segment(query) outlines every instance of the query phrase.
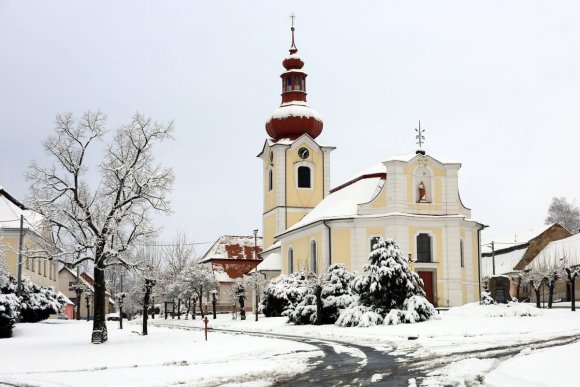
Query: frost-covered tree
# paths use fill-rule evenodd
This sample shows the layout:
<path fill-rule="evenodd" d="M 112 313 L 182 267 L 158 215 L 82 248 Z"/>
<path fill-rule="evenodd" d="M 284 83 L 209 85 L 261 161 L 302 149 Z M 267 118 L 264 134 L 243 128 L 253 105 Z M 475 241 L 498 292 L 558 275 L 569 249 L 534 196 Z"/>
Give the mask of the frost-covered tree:
<path fill-rule="evenodd" d="M 544 282 L 545 274 L 543 271 L 536 267 L 533 267 L 525 272 L 525 279 L 534 291 L 536 300 L 536 304 L 537 308 L 541 308 L 540 302 L 541 298 L 540 291 L 541 293 L 541 288 Z"/>
<path fill-rule="evenodd" d="M 228 290 L 228 294 L 231 300 L 234 304 L 238 304 L 240 312 L 240 319 L 245 321 L 246 317 L 245 310 L 246 288 L 246 281 L 242 278 L 236 278 Z"/>
<path fill-rule="evenodd" d="M 15 287 L 8 293 L 3 293 L 2 290 L 7 288 L 10 282 L 10 276 L 6 267 L 2 249 L 0 248 L 0 338 L 4 338 L 11 337 L 13 328 L 18 319 L 20 307 L 20 301 L 15 293 Z"/>
<path fill-rule="evenodd" d="M 86 261 L 92 261 L 94 269 L 94 315 L 93 330 L 102 332 L 101 337 L 94 336 L 95 342 L 108 340 L 105 321 L 106 285 L 105 269 L 113 265 L 123 265 L 127 267 L 137 267 L 142 263 L 139 258 L 128 253 L 135 244 L 149 241 L 156 232 L 149 220 L 153 211 L 165 213 L 171 210 L 167 196 L 172 186 L 173 176 L 172 170 L 155 163 L 153 151 L 155 144 L 170 138 L 174 124 L 161 125 L 139 114 L 135 114 L 130 122 L 114 131 L 111 137 L 105 127 L 106 117 L 100 112 L 87 112 L 78 120 L 71 114 L 56 115 L 56 133 L 44 143 L 45 150 L 53 160 L 53 165 L 43 166 L 35 162 L 31 165 L 28 177 L 31 182 L 31 207 L 42 215 L 53 228 L 59 252 L 47 251 L 47 255 L 74 266 Z M 98 155 L 94 154 L 100 141 L 104 141 L 104 153 L 100 161 L 91 166 L 91 160 L 98 160 Z M 92 166 L 96 173 L 88 174 Z"/>
<path fill-rule="evenodd" d="M 317 275 L 310 272 L 307 278 L 307 282 L 309 290 L 308 294 L 300 301 L 289 315 L 289 322 L 297 324 L 334 324 L 338 318 L 340 311 L 352 304 L 355 300 L 351 290 L 351 283 L 355 275 L 347 271 L 344 264 L 337 265 L 331 265 L 324 273 Z"/>
<path fill-rule="evenodd" d="M 520 293 L 521 287 L 524 282 L 524 275 L 521 271 L 510 276 L 511 281 L 514 285 L 516 289 L 516 297 L 519 301 L 520 297 Z"/>
<path fill-rule="evenodd" d="M 205 314 L 203 307 L 203 296 L 208 294 L 213 290 L 217 289 L 218 283 L 211 268 L 206 265 L 198 263 L 192 263 L 186 267 L 178 277 L 176 281 L 180 282 L 182 287 L 188 289 L 192 290 L 195 297 L 198 301 L 202 319 Z"/>
<path fill-rule="evenodd" d="M 266 317 L 287 316 L 305 296 L 308 292 L 307 275 L 303 270 L 286 275 L 282 274 L 271 280 L 264 290 L 261 303 L 261 309 Z"/>
<path fill-rule="evenodd" d="M 359 297 L 358 301 L 354 303 L 348 308 L 342 311 L 336 323 L 342 326 L 365 326 L 381 324 L 413 323 L 427 320 L 435 313 L 435 309 L 425 298 L 425 293 L 421 286 L 422 282 L 418 275 L 410 269 L 407 259 L 402 254 L 400 249 L 393 239 L 381 239 L 374 245 L 369 257 L 369 264 L 364 266 L 364 274 L 356 277 L 352 283 L 353 290 Z"/>
<path fill-rule="evenodd" d="M 580 226 L 580 209 L 574 202 L 570 202 L 564 197 L 553 197 L 548 210 L 548 215 L 545 220 L 545 224 L 558 223 L 564 227 L 573 234 L 578 233 Z"/>

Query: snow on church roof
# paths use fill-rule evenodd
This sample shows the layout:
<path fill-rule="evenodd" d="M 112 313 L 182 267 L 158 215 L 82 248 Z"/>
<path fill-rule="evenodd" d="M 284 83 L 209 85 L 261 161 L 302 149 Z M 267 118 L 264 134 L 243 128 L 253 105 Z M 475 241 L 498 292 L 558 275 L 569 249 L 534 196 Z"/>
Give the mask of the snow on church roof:
<path fill-rule="evenodd" d="M 357 215 L 357 205 L 363 203 L 369 202 L 378 192 L 380 187 L 379 183 L 384 179 L 378 177 L 366 178 L 356 181 L 349 185 L 330 194 L 300 221 L 286 231 L 293 230 L 322 219 L 340 218 Z"/>
<path fill-rule="evenodd" d="M 313 109 L 308 106 L 300 104 L 284 104 L 276 109 L 272 115 L 272 119 L 281 119 L 289 117 L 312 117 L 316 119 L 321 120 L 321 118 L 317 112 Z"/>

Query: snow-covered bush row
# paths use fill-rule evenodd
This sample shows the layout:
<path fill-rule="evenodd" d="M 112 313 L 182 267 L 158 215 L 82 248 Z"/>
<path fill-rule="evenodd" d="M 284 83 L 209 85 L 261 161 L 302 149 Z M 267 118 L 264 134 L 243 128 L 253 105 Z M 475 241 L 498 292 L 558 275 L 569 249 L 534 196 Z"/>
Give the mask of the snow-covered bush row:
<path fill-rule="evenodd" d="M 20 303 L 16 295 L 12 294 L 0 294 L 0 338 L 4 338 L 11 337 L 12 333 L 12 329 L 18 318 Z"/>
<path fill-rule="evenodd" d="M 320 286 L 320 294 L 322 310 L 322 317 L 320 323 L 325 324 L 332 324 L 336 322 L 341 311 L 347 307 L 355 301 L 350 285 L 354 275 L 346 270 L 345 264 L 330 265 L 327 271 L 319 276 L 312 274 L 307 277 L 307 293 L 303 299 L 299 302 L 293 310 L 288 312 L 289 322 L 297 324 L 316 324 L 317 316 L 316 286 Z"/>
<path fill-rule="evenodd" d="M 362 327 L 383 324 L 413 323 L 427 320 L 433 316 L 436 312 L 433 306 L 425 298 L 425 294 L 421 286 L 422 282 L 418 275 L 410 269 L 407 259 L 403 256 L 400 249 L 393 240 L 388 239 L 380 239 L 369 256 L 370 263 L 364 266 L 365 274 L 355 277 L 352 283 L 353 292 L 358 295 L 358 299 L 347 308 L 341 312 L 336 324 L 342 326 L 357 326 Z"/>
<path fill-rule="evenodd" d="M 59 313 L 66 301 L 52 289 L 47 287 L 41 287 L 35 284 L 24 275 L 22 279 L 22 294 L 20 298 L 16 298 L 17 288 L 17 280 L 10 275 L 0 288 L 0 294 L 2 298 L 0 309 L 0 321 L 14 321 L 19 317 L 22 322 L 37 322 L 48 318 L 50 314 Z M 16 317 L 13 316 L 16 312 Z"/>
<path fill-rule="evenodd" d="M 297 304 L 301 302 L 304 297 L 308 292 L 308 287 L 306 283 L 307 278 L 304 270 L 286 275 L 280 275 L 272 280 L 265 289 L 263 295 L 261 305 L 261 309 L 266 317 L 272 317 L 286 315 L 295 308 Z"/>

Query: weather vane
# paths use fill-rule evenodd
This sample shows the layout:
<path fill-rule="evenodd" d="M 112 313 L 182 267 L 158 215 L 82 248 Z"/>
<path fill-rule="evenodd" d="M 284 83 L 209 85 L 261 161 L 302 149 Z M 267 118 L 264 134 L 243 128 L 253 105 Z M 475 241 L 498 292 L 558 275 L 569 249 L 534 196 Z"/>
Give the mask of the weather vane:
<path fill-rule="evenodd" d="M 416 137 L 415 135 L 416 142 L 419 146 L 421 149 L 425 139 L 424 132 L 425 134 L 425 129 L 421 129 L 420 120 L 419 121 L 419 125 L 418 129 L 416 128 L 415 127 Z"/>
<path fill-rule="evenodd" d="M 290 26 L 294 27 L 294 20 L 296 17 L 296 15 L 294 13 L 293 11 L 289 17 L 291 18 L 291 23 L 292 25 Z"/>

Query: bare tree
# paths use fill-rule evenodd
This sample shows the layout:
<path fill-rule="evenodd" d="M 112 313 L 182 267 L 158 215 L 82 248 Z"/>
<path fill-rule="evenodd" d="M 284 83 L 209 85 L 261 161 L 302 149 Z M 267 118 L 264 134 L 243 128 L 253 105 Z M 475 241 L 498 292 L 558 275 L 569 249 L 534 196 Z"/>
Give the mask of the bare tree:
<path fill-rule="evenodd" d="M 558 223 L 564 227 L 573 234 L 578 233 L 580 226 L 580 208 L 577 207 L 574 202 L 568 202 L 565 197 L 553 197 L 548 210 L 548 215 L 545 221 L 546 224 Z"/>
<path fill-rule="evenodd" d="M 115 130 L 111 139 L 107 135 L 108 131 L 105 127 L 106 117 L 100 112 L 87 112 L 78 120 L 71 114 L 58 115 L 56 119 L 56 133 L 43 144 L 55 164 L 45 167 L 33 162 L 28 175 L 32 192 L 30 201 L 33 209 L 42 214 L 52 227 L 60 252 L 47 252 L 50 257 L 73 265 L 92 260 L 94 269 L 94 305 L 93 342 L 106 341 L 108 337 L 105 321 L 105 271 L 107 267 L 122 265 L 129 268 L 139 267 L 142 263 L 140 257 L 128 253 L 131 247 L 138 243 L 150 240 L 156 233 L 150 222 L 151 211 L 170 212 L 170 207 L 167 197 L 173 182 L 173 172 L 155 163 L 153 153 L 154 144 L 171 138 L 173 124 L 161 125 L 139 114 L 135 114 L 130 123 Z M 98 140 L 108 140 L 104 146 L 104 156 L 96 166 L 101 178 L 88 177 L 89 165 Z"/>
<path fill-rule="evenodd" d="M 571 311 L 575 311 L 576 310 L 575 303 L 575 282 L 578 277 L 580 277 L 580 268 L 578 267 L 573 268 L 569 266 L 565 266 L 564 271 L 565 269 L 565 274 L 568 280 L 568 284 L 570 291 L 571 307 Z"/>
<path fill-rule="evenodd" d="M 541 298 L 540 295 L 540 291 L 541 287 L 544 282 L 544 278 L 545 276 L 544 272 L 537 268 L 532 268 L 525 272 L 525 276 L 526 280 L 531 286 L 535 293 L 536 300 L 536 304 L 537 308 L 541 308 L 540 302 Z"/>

